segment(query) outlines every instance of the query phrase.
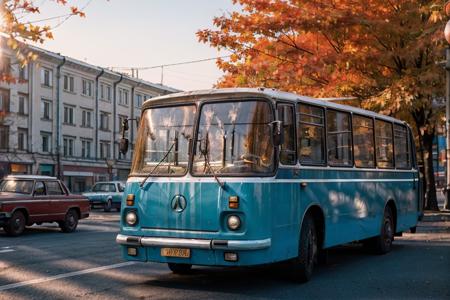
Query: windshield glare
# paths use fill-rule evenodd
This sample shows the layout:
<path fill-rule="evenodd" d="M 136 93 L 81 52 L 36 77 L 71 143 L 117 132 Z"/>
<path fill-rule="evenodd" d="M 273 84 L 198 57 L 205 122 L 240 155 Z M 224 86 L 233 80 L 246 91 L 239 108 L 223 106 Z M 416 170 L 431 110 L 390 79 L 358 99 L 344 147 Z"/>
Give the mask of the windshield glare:
<path fill-rule="evenodd" d="M 136 151 L 133 162 L 132 173 L 171 176 L 177 176 L 186 174 L 189 157 L 189 145 L 193 135 L 193 128 L 196 109 L 194 105 L 186 105 L 173 107 L 155 108 L 148 109 L 143 114 L 138 133 L 139 138 L 136 144 Z"/>
<path fill-rule="evenodd" d="M 271 140 L 271 129 L 270 124 L 273 120 L 272 112 L 269 103 L 262 101 L 242 101 L 240 102 L 226 102 L 206 104 L 202 106 L 198 134 L 196 144 L 196 153 L 193 164 L 193 173 L 199 175 L 211 175 L 212 171 L 217 175 L 230 174 L 265 174 L 272 173 L 274 169 L 274 147 Z"/>
<path fill-rule="evenodd" d="M 3 180 L 0 184 L 0 192 L 5 192 L 23 194 L 30 194 L 32 193 L 33 185 L 33 181 L 27 180 Z"/>

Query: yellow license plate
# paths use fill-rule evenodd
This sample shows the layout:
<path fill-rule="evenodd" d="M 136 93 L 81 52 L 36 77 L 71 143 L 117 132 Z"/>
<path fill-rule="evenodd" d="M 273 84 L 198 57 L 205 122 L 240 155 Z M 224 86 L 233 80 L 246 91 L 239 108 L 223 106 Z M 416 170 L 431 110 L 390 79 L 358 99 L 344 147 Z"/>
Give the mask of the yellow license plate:
<path fill-rule="evenodd" d="M 190 258 L 190 249 L 178 248 L 161 248 L 161 256 L 170 257 Z"/>

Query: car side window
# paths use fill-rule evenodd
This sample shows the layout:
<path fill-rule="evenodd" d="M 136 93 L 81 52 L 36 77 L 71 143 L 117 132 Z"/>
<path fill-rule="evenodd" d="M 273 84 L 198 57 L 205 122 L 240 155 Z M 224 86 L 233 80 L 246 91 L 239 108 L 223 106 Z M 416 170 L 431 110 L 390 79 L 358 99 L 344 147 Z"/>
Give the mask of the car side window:
<path fill-rule="evenodd" d="M 119 192 L 124 192 L 125 188 L 124 187 L 121 183 L 118 183 L 118 188 Z"/>
<path fill-rule="evenodd" d="M 34 190 L 34 194 L 35 196 L 39 196 L 46 195 L 45 186 L 43 182 L 41 181 L 36 181 Z"/>
<path fill-rule="evenodd" d="M 56 181 L 48 181 L 44 184 L 46 184 L 47 191 L 47 195 L 62 195 L 64 194 L 59 183 Z"/>
<path fill-rule="evenodd" d="M 112 192 L 116 192 L 116 188 L 114 184 L 109 184 L 109 191 Z"/>

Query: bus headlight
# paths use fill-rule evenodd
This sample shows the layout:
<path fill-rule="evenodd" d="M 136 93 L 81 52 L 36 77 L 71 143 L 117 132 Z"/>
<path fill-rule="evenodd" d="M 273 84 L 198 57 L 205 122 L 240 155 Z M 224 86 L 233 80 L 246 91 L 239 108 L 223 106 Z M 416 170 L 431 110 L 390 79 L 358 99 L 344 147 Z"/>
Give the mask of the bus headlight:
<path fill-rule="evenodd" d="M 138 219 L 137 215 L 135 211 L 128 211 L 126 215 L 125 220 L 128 225 L 133 226 L 137 224 Z"/>
<path fill-rule="evenodd" d="M 241 224 L 241 221 L 239 217 L 235 215 L 230 215 L 227 220 L 227 224 L 229 228 L 229 229 L 234 230 L 240 229 L 239 228 Z"/>

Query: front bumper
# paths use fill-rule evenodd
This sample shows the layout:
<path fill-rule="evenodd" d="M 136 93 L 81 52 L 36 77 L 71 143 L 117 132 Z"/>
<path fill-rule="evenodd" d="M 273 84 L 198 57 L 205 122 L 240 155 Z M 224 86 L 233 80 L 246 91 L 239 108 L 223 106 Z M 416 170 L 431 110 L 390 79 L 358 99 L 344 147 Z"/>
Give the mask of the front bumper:
<path fill-rule="evenodd" d="M 236 251 L 243 250 L 260 250 L 270 248 L 271 244 L 271 238 L 259 240 L 224 240 L 202 239 L 171 238 L 165 237 L 148 237 L 130 236 L 118 234 L 116 238 L 116 242 L 122 245 L 152 247 L 172 247 L 187 248 L 209 250 L 232 250 Z"/>

